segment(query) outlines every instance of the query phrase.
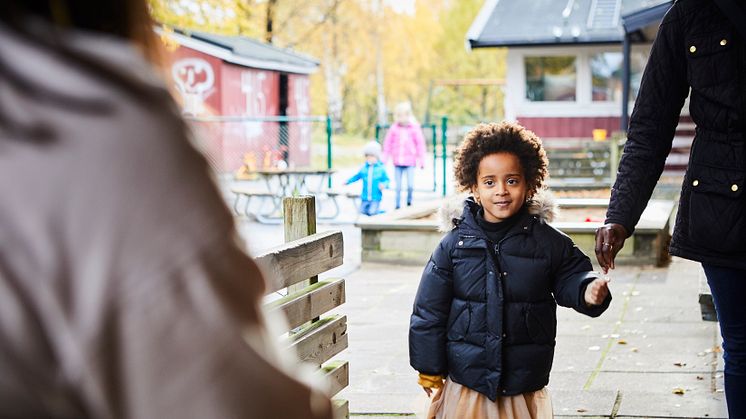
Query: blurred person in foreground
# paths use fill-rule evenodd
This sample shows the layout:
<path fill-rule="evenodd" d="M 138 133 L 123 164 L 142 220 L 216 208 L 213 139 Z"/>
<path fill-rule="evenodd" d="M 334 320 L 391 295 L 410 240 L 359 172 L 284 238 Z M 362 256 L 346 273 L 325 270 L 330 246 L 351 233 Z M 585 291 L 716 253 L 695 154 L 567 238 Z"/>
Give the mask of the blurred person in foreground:
<path fill-rule="evenodd" d="M 210 176 L 206 160 L 188 143 L 188 133 L 173 101 L 144 56 L 153 56 L 152 26 L 145 1 L 4 0 L 0 4 L 0 286 L 0 418 L 331 418 L 329 399 L 286 371 L 290 370 L 267 327 L 260 305 L 265 285 L 259 269 L 238 243 L 232 218 Z"/>

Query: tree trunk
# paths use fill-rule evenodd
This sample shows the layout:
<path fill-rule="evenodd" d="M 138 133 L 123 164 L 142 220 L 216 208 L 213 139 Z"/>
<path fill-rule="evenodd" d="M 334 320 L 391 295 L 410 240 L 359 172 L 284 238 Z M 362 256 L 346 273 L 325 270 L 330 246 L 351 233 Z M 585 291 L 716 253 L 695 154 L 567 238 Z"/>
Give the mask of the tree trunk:
<path fill-rule="evenodd" d="M 341 84 L 342 72 L 342 63 L 340 62 L 337 31 L 338 30 L 336 12 L 332 12 L 329 17 L 331 24 L 331 29 L 325 33 L 324 40 L 326 48 L 324 48 L 324 71 L 327 96 L 327 111 L 330 116 L 335 127 L 335 132 L 339 127 L 342 119 L 343 101 Z"/>
<path fill-rule="evenodd" d="M 377 122 L 381 125 L 385 125 L 387 121 L 387 113 L 384 88 L 384 74 L 382 48 L 381 34 L 380 27 L 383 22 L 383 6 L 380 0 L 376 0 L 375 5 L 376 23 L 374 30 L 374 39 L 376 51 L 376 75 L 377 97 Z"/>
<path fill-rule="evenodd" d="M 268 0 L 266 12 L 265 41 L 270 44 L 274 43 L 273 42 L 273 30 L 274 16 L 277 6 L 278 0 Z"/>

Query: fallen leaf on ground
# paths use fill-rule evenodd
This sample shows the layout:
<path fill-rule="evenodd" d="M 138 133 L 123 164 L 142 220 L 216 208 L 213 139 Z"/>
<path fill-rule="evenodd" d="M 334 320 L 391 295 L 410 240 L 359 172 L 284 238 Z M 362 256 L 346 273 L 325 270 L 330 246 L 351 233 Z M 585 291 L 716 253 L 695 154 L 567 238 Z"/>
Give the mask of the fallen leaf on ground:
<path fill-rule="evenodd" d="M 582 413 L 587 412 L 587 409 L 583 408 L 578 408 L 577 411 L 578 413 Z"/>
<path fill-rule="evenodd" d="M 704 377 L 698 375 L 697 377 L 696 375 L 696 379 L 702 381 L 700 380 L 704 380 Z"/>
<path fill-rule="evenodd" d="M 686 366 L 686 363 L 680 362 L 675 362 L 674 365 L 680 367 Z"/>
<path fill-rule="evenodd" d="M 678 388 L 674 388 L 672 392 L 674 394 L 681 395 L 685 394 L 685 390 L 683 388 L 677 387 Z"/>
<path fill-rule="evenodd" d="M 627 341 L 623 339 L 620 339 L 618 342 L 618 344 L 625 345 L 627 344 Z"/>
<path fill-rule="evenodd" d="M 636 353 L 639 352 L 639 349 L 635 347 L 629 349 L 631 350 L 631 351 Z"/>

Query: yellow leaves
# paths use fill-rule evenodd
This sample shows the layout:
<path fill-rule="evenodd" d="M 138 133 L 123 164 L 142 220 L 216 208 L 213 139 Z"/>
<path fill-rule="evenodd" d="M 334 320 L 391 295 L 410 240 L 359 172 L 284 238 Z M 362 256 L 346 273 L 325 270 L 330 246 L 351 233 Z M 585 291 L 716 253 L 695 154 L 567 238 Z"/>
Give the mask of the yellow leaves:
<path fill-rule="evenodd" d="M 161 34 L 160 39 L 163 44 L 166 51 L 171 52 L 175 51 L 179 47 L 179 43 L 173 36 L 173 29 L 168 26 L 164 26 Z"/>
<path fill-rule="evenodd" d="M 677 387 L 672 390 L 673 395 L 674 394 L 679 395 L 684 395 L 686 391 L 685 389 L 680 387 Z"/>
<path fill-rule="evenodd" d="M 351 133 L 371 134 L 373 127 L 370 121 L 375 121 L 377 92 L 376 71 L 378 60 L 383 64 L 383 90 L 387 107 L 403 100 L 411 100 L 418 119 L 424 114 L 431 80 L 454 79 L 499 79 L 505 76 L 505 49 L 465 51 L 465 35 L 483 3 L 478 0 L 438 0 L 416 0 L 414 9 L 406 12 L 397 12 L 393 1 L 333 0 L 278 0 L 273 3 L 273 45 L 282 48 L 288 47 L 318 59 L 321 67 L 310 79 L 311 114 L 325 114 L 341 106 L 343 125 Z M 240 35 L 261 40 L 265 38 L 268 2 L 257 0 L 149 0 L 150 10 L 155 20 L 166 26 L 230 35 Z M 472 123 L 477 118 L 496 119 L 502 116 L 502 91 L 499 86 L 436 87 L 429 105 L 431 114 L 450 115 L 452 123 Z M 179 45 L 165 33 L 161 38 L 167 49 L 172 50 Z"/>

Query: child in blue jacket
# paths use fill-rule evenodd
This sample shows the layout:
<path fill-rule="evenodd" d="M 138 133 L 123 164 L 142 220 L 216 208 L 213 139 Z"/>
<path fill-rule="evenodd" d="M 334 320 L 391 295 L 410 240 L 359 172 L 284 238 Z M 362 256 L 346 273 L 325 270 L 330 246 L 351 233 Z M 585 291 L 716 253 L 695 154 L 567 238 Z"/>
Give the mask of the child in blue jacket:
<path fill-rule="evenodd" d="M 386 172 L 385 167 L 380 161 L 381 147 L 377 142 L 371 141 L 365 145 L 363 150 L 366 159 L 365 163 L 356 174 L 346 181 L 346 185 L 350 184 L 359 180 L 363 181 L 361 197 L 362 202 L 360 209 L 360 213 L 370 216 L 378 214 L 381 200 L 382 200 L 382 190 L 389 185 L 389 178 Z"/>

